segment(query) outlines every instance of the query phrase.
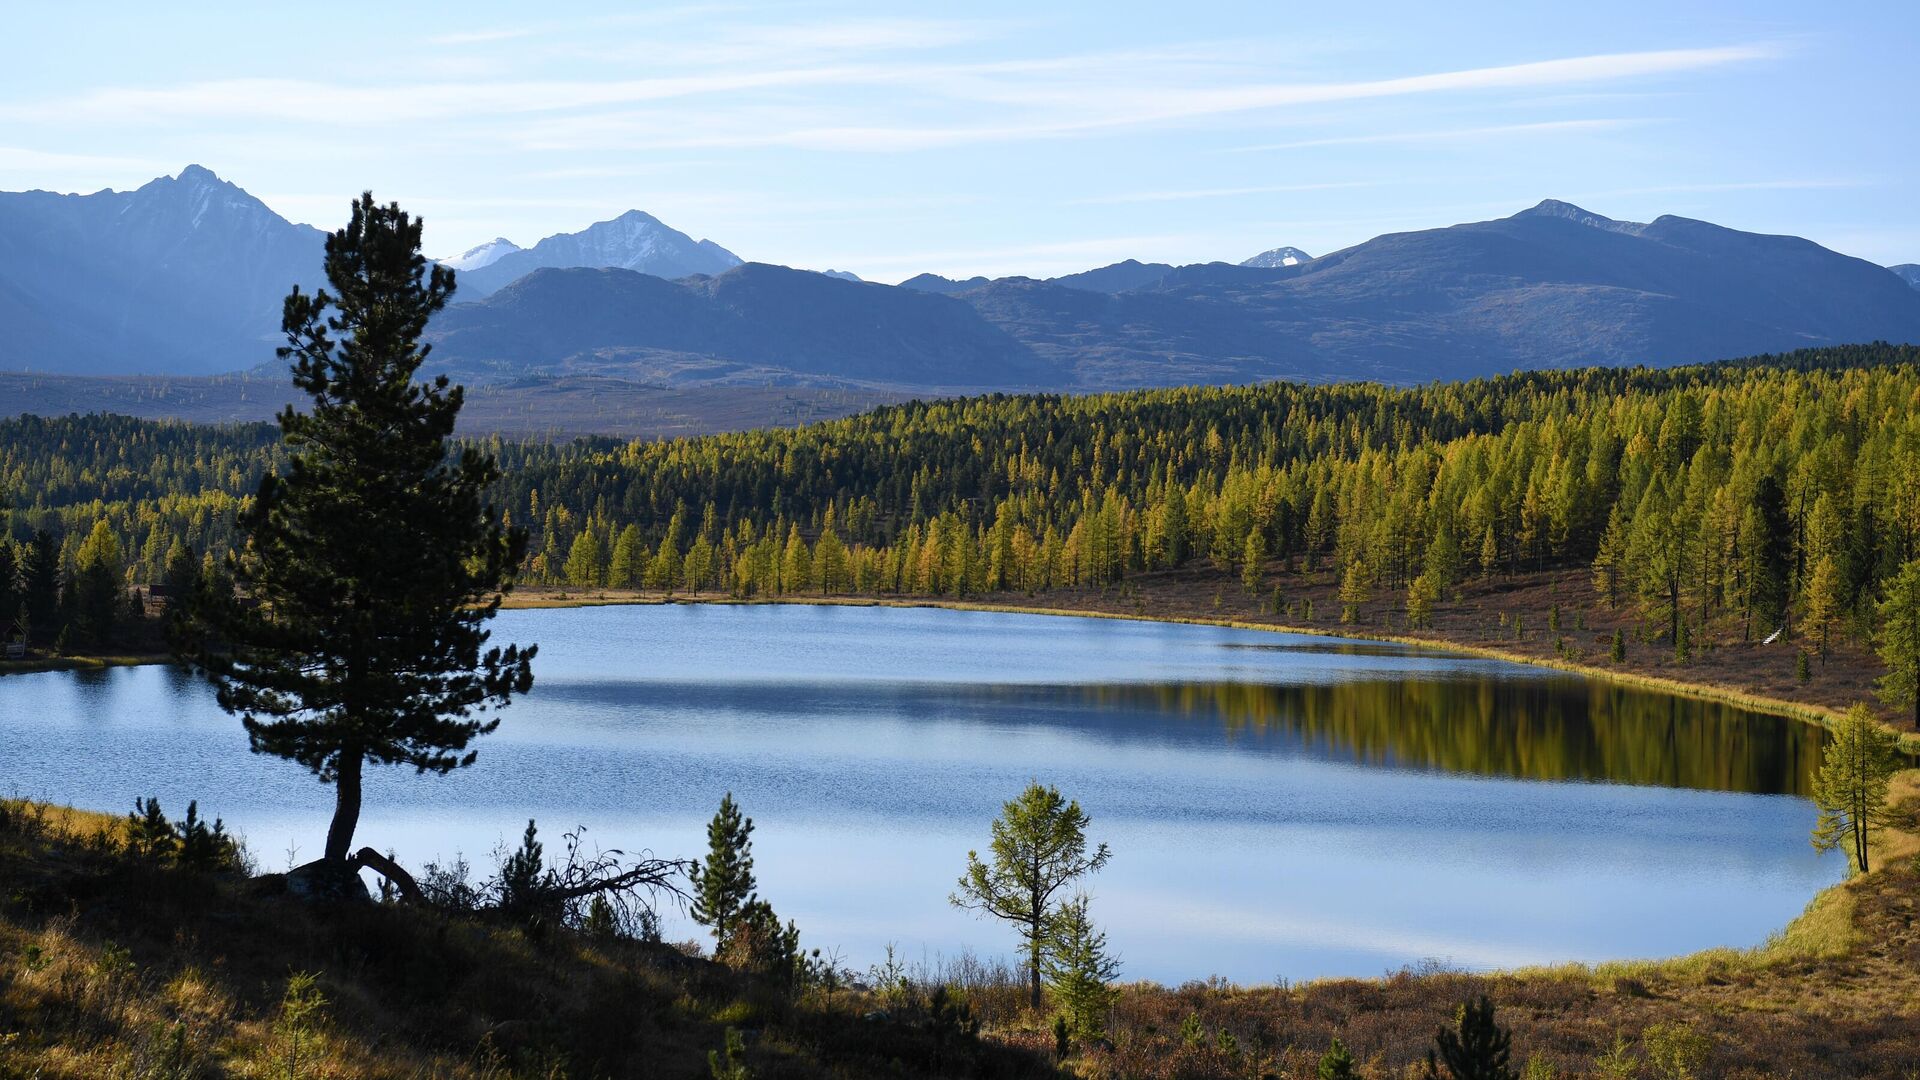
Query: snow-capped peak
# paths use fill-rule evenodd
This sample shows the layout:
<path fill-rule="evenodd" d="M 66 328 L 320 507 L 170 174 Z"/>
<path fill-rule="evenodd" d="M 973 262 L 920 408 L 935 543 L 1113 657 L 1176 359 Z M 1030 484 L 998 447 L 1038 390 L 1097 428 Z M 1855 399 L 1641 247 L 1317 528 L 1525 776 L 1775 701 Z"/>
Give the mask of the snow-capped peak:
<path fill-rule="evenodd" d="M 497 237 L 460 253 L 437 261 L 457 271 L 473 270 L 489 265 L 506 255 L 522 250 L 518 245 L 503 237 Z"/>
<path fill-rule="evenodd" d="M 1245 260 L 1240 265 L 1250 267 L 1273 268 L 1292 266 L 1309 261 L 1312 257 L 1300 249 L 1288 246 L 1282 246 L 1261 253 Z"/>

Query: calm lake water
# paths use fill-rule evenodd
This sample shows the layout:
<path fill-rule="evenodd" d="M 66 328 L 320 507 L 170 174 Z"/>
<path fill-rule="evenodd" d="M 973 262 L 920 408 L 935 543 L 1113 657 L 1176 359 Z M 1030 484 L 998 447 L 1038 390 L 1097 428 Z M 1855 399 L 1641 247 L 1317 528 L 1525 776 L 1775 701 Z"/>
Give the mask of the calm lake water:
<path fill-rule="evenodd" d="M 1035 778 L 1079 800 L 1115 857 L 1088 885 L 1126 977 L 1176 982 L 1215 974 L 1243 982 L 1382 972 L 1432 960 L 1468 968 L 1675 954 L 1715 945 L 1757 945 L 1844 872 L 1838 857 L 1816 857 L 1806 839 L 1815 813 L 1804 797 L 1820 745 L 1816 729 L 1781 718 L 1514 665 L 1368 643 L 1206 627 L 925 609 L 665 606 L 513 611 L 498 618 L 496 640 L 539 643 L 534 693 L 512 706 L 470 770 L 426 779 L 396 768 L 370 773 L 358 842 L 395 850 L 411 866 L 463 852 L 479 867 L 537 817 L 552 849 L 577 824 L 599 845 L 688 857 L 704 852 L 704 823 L 729 789 L 757 823 L 754 854 L 762 892 L 812 946 L 838 947 L 859 968 L 896 942 L 909 960 L 1012 954 L 1011 934 L 946 904 L 970 848 L 984 848 L 998 806 Z M 249 754 L 239 723 L 219 711 L 207 686 L 167 667 L 0 677 L 0 790 L 116 812 L 151 794 L 177 814 L 191 797 L 239 830 L 265 869 L 318 854 L 332 794 L 293 764 Z M 699 930 L 670 915 L 671 937 Z"/>

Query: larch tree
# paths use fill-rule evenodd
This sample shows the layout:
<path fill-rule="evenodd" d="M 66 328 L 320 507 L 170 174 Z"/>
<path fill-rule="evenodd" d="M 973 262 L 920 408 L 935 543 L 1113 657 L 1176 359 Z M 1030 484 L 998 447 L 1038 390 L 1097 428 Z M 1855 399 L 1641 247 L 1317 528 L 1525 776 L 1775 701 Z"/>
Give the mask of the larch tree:
<path fill-rule="evenodd" d="M 967 869 L 949 903 L 1015 924 L 1027 955 L 1031 1007 L 1039 1008 L 1044 964 L 1049 951 L 1058 907 L 1054 896 L 1068 884 L 1105 866 L 1111 855 L 1104 842 L 1088 853 L 1085 833 L 1090 820 L 1077 803 L 1065 800 L 1056 789 L 1036 782 L 1003 806 L 1002 814 L 991 825 L 990 861 L 981 859 L 977 851 L 969 851 Z"/>
<path fill-rule="evenodd" d="M 1888 670 L 1879 683 L 1881 695 L 1892 705 L 1909 709 L 1916 725 L 1920 727 L 1920 558 L 1904 564 L 1887 584 L 1884 598 L 1878 608 L 1879 621 L 1878 652 Z"/>
<path fill-rule="evenodd" d="M 609 563 L 608 576 L 608 587 L 620 589 L 633 588 L 640 579 L 645 559 L 644 548 L 638 527 L 629 523 L 620 532 L 615 542 Z"/>
<path fill-rule="evenodd" d="M 214 682 L 220 706 L 241 717 L 254 751 L 299 761 L 336 790 L 322 866 L 345 868 L 361 812 L 363 775 L 368 765 L 399 764 L 423 773 L 447 773 L 474 762 L 473 740 L 499 726 L 492 712 L 531 688 L 534 647 L 489 647 L 489 623 L 525 553 L 525 535 L 505 528 L 484 495 L 500 476 L 494 458 L 475 447 L 450 447 L 464 392 L 442 376 L 423 384 L 413 378 L 430 350 L 419 337 L 454 291 L 454 274 L 420 253 L 421 223 L 393 204 L 380 206 L 369 192 L 353 204 L 350 222 L 325 240 L 326 288 L 308 295 L 296 286 L 284 303 L 283 324 L 294 384 L 311 397 L 306 412 L 288 406 L 278 417 L 289 460 L 285 475 L 266 474 L 240 525 L 248 544 L 231 564 L 235 588 L 209 592 L 182 650 Z"/>
<path fill-rule="evenodd" d="M 1854 868 L 1864 873 L 1869 869 L 1869 850 L 1873 832 L 1892 819 L 1886 801 L 1891 779 L 1899 767 L 1898 736 L 1878 722 L 1866 705 L 1856 704 L 1836 723 L 1814 783 L 1813 798 L 1820 811 L 1812 840 L 1817 851 L 1845 850 Z"/>
<path fill-rule="evenodd" d="M 1359 620 L 1361 607 L 1371 600 L 1371 573 L 1364 561 L 1354 560 L 1347 565 L 1342 575 L 1338 596 L 1342 607 L 1341 622 L 1353 623 Z"/>
<path fill-rule="evenodd" d="M 598 536 L 591 527 L 585 527 L 575 536 L 564 564 L 564 572 L 567 584 L 588 589 L 602 584 L 602 569 L 604 561 Z"/>
<path fill-rule="evenodd" d="M 1831 555 L 1823 555 L 1815 562 L 1804 587 L 1805 598 L 1804 629 L 1814 639 L 1819 656 L 1824 666 L 1830 654 L 1832 632 L 1841 617 L 1843 601 L 1841 594 L 1843 583 L 1837 564 Z"/>
<path fill-rule="evenodd" d="M 95 648 L 105 648 L 112 638 L 125 591 L 122 579 L 121 552 L 118 540 L 108 522 L 104 518 L 96 520 L 76 553 L 74 577 L 70 589 L 70 622 L 82 643 Z"/>

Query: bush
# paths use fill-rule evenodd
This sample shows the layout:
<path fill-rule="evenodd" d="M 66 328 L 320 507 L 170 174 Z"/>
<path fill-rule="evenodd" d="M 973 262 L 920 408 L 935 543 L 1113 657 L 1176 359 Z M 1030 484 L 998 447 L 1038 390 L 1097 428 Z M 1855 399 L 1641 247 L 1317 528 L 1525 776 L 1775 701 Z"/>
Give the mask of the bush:
<path fill-rule="evenodd" d="M 200 871 L 233 871 L 246 869 L 245 854 L 239 842 L 224 832 L 223 822 L 217 818 L 211 826 L 198 816 L 197 801 L 190 802 L 185 818 L 177 824 L 169 821 L 156 798 L 136 799 L 134 811 L 127 815 L 125 832 L 128 851 L 138 857 Z"/>
<path fill-rule="evenodd" d="M 1444 1075 L 1452 1080 L 1519 1080 L 1510 1065 L 1511 1041 L 1510 1034 L 1495 1023 L 1493 1006 L 1489 998 L 1483 996 L 1462 1006 L 1458 1015 L 1457 1030 L 1442 1027 L 1436 1034 L 1435 1049 L 1428 1052 L 1425 1075 L 1430 1080 L 1438 1080 Z"/>

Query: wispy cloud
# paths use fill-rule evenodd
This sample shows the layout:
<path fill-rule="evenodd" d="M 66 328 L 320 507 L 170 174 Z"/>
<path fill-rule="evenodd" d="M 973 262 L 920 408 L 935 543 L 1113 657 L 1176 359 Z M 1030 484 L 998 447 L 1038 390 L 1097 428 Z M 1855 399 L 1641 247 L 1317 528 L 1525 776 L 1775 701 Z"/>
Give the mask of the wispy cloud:
<path fill-rule="evenodd" d="M 466 122 L 494 129 L 517 118 L 539 117 L 538 130 L 520 134 L 518 144 L 533 149 L 583 149 L 612 142 L 621 148 L 776 147 L 846 151 L 901 151 L 987 142 L 1084 135 L 1319 105 L 1400 97 L 1581 85 L 1707 69 L 1775 55 L 1768 46 L 1743 45 L 1598 55 L 1362 81 L 1199 84 L 1207 68 L 1192 64 L 1191 49 L 1170 49 L 1165 68 L 1131 54 L 1085 54 L 1011 61 L 926 63 L 892 55 L 934 32 L 894 27 L 859 31 L 822 29 L 815 39 L 845 46 L 845 58 L 770 66 L 722 64 L 642 78 L 426 81 L 385 86 L 274 78 L 214 80 L 159 87 L 106 87 L 66 99 L 0 106 L 0 117 L 31 124 L 189 120 L 349 126 Z M 1519 131 L 1573 130 L 1625 121 L 1575 121 L 1345 139 L 1436 138 Z M 882 91 L 808 100 L 795 92 L 838 87 Z M 654 106 L 674 101 L 670 115 Z"/>
<path fill-rule="evenodd" d="M 1242 153 L 1292 150 L 1322 147 L 1354 145 L 1465 141 L 1499 138 L 1612 131 L 1662 122 L 1659 118 L 1596 118 L 1529 122 L 1434 130 L 1416 130 L 1323 137 L 1230 148 L 1228 152 Z"/>

